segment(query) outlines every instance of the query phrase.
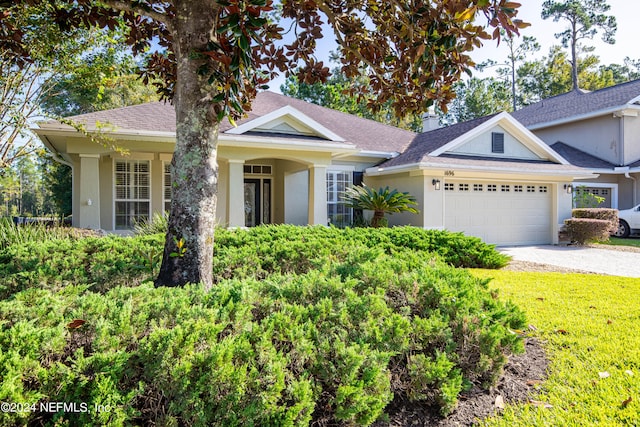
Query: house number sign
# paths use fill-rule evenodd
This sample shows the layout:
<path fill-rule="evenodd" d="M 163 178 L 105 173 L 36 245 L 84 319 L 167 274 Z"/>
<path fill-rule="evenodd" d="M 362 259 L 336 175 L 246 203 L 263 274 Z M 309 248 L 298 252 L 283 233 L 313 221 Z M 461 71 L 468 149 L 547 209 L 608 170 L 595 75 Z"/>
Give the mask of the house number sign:
<path fill-rule="evenodd" d="M 452 170 L 448 170 L 444 172 L 444 175 L 447 176 L 455 176 L 455 172 Z"/>

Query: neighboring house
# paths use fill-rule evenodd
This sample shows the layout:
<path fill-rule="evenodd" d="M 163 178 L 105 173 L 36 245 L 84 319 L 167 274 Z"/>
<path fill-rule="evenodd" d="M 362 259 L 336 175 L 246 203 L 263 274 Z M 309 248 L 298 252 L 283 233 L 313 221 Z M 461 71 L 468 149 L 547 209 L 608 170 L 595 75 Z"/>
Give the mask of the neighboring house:
<path fill-rule="evenodd" d="M 605 198 L 603 206 L 624 209 L 638 205 L 640 198 L 638 183 L 640 175 L 640 79 L 592 92 L 574 91 L 547 99 L 512 113 L 514 117 L 573 165 L 586 168 L 599 176 L 594 179 L 588 179 L 576 182 L 575 187 L 584 186 L 592 193 Z"/>
<path fill-rule="evenodd" d="M 372 187 L 387 186 L 412 193 L 419 203 L 420 214 L 394 214 L 389 223 L 466 232 L 497 244 L 557 243 L 561 223 L 571 215 L 571 184 L 576 178 L 595 180 L 596 176 L 571 164 L 507 113 L 417 134 L 269 92 L 258 93 L 251 112 L 233 128 L 226 120 L 220 127 L 217 157 L 219 165 L 217 219 L 219 224 L 227 226 L 251 226 L 264 223 L 315 224 L 350 224 L 354 214 L 340 203 L 339 194 L 348 186 L 364 182 Z M 119 146 L 131 152 L 126 157 L 91 141 L 70 127 L 56 122 L 43 122 L 36 131 L 45 144 L 62 161 L 73 167 L 73 226 L 109 230 L 129 230 L 136 220 L 149 219 L 151 213 L 168 209 L 172 191 L 169 167 L 175 142 L 175 114 L 171 104 L 151 103 L 72 117 L 91 130 L 110 124 L 109 134 Z"/>

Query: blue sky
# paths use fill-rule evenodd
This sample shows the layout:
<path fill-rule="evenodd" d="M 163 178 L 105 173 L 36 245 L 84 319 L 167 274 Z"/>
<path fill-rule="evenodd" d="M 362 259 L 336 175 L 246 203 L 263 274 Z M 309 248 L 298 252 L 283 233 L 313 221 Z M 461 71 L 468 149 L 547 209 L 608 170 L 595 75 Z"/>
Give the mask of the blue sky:
<path fill-rule="evenodd" d="M 640 59 L 640 25 L 637 20 L 640 15 L 640 0 L 607 0 L 612 9 L 608 13 L 616 17 L 618 26 L 615 45 L 609 45 L 602 42 L 598 34 L 592 41 L 585 41 L 596 48 L 594 54 L 599 56 L 602 64 L 623 63 L 625 57 Z M 522 4 L 518 17 L 533 25 L 521 31 L 522 35 L 536 37 L 542 48 L 538 55 L 543 56 L 547 54 L 551 46 L 561 43 L 555 39 L 554 34 L 563 31 L 566 27 L 564 22 L 554 22 L 550 19 L 544 21 L 541 17 L 542 6 L 543 0 L 519 0 Z M 474 52 L 472 56 L 477 63 L 490 59 L 500 62 L 506 60 L 507 54 L 504 46 L 496 46 L 496 41 L 486 41 L 483 47 Z M 325 38 L 319 42 L 317 55 L 319 59 L 328 60 L 328 53 L 336 47 L 330 32 L 325 32 Z M 270 90 L 279 91 L 279 87 L 284 81 L 284 76 L 270 82 Z"/>

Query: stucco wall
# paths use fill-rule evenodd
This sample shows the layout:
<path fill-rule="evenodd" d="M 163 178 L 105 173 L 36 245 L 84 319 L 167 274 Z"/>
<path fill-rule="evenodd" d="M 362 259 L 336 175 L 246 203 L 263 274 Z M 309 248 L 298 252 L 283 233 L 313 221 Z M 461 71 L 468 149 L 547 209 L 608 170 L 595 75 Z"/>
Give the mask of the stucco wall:
<path fill-rule="evenodd" d="M 537 160 L 541 158 L 534 153 L 515 138 L 503 128 L 500 126 L 494 126 L 493 128 L 452 151 L 453 153 L 467 155 L 477 155 L 487 157 L 529 159 Z M 492 133 L 504 133 L 504 153 L 492 153 Z"/>
<path fill-rule="evenodd" d="M 408 172 L 402 174 L 378 176 L 364 176 L 364 182 L 366 185 L 377 189 L 381 187 L 389 186 L 390 189 L 397 189 L 398 191 L 407 192 L 415 198 L 418 204 L 419 214 L 407 213 L 397 213 L 390 215 L 386 215 L 390 226 L 399 225 L 408 225 L 424 227 L 425 197 L 424 186 L 425 178 L 422 176 L 410 176 Z M 431 207 L 427 206 L 427 209 Z"/>
<path fill-rule="evenodd" d="M 625 116 L 623 119 L 624 123 L 624 139 L 625 143 L 624 150 L 625 164 L 630 164 L 639 160 L 640 160 L 640 117 Z"/>
<path fill-rule="evenodd" d="M 557 142 L 562 142 L 613 164 L 617 165 L 621 162 L 620 139 L 620 119 L 611 115 L 538 130 L 532 132 L 549 145 L 551 145 Z"/>

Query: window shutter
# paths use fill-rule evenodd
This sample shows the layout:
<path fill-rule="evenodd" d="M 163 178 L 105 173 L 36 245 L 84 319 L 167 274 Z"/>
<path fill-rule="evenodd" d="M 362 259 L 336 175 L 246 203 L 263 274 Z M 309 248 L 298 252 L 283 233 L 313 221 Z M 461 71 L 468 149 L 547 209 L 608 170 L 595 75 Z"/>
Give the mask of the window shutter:
<path fill-rule="evenodd" d="M 493 132 L 492 135 L 492 153 L 504 153 L 504 135 L 503 133 Z"/>

